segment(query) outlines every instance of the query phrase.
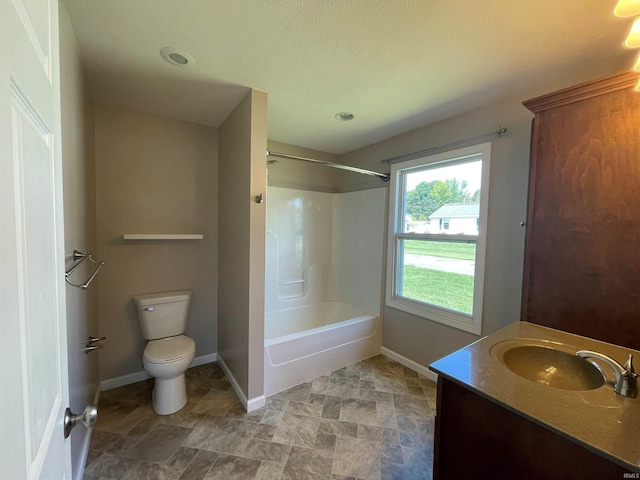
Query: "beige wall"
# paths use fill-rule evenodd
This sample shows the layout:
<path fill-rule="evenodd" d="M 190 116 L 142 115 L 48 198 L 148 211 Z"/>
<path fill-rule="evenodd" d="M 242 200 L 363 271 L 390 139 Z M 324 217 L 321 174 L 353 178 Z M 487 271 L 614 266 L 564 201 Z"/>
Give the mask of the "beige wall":
<path fill-rule="evenodd" d="M 266 171 L 265 167 L 267 95 L 252 89 L 220 127 L 219 202 L 219 234 L 218 341 L 218 355 L 235 379 L 246 402 L 264 395 L 264 373 L 263 358 L 264 338 L 264 317 L 265 235 L 266 204 L 257 204 L 253 198 L 261 193 L 266 196 Z"/>
<path fill-rule="evenodd" d="M 61 117 L 62 139 L 65 253 L 68 267 L 74 263 L 70 259 L 74 250 L 91 253 L 96 253 L 95 168 L 94 159 L 93 108 L 74 35 L 64 4 L 60 3 Z M 84 347 L 88 336 L 98 334 L 98 297 L 99 277 L 86 291 L 66 284 L 66 299 L 70 408 L 75 412 L 82 411 L 86 405 L 94 401 L 99 382 L 98 353 L 84 354 Z M 84 460 L 88 429 L 78 428 L 71 437 L 71 446 L 74 477 L 81 478 L 79 471 Z M 76 283 L 82 283 L 93 270 L 84 265 L 71 276 Z"/>
<path fill-rule="evenodd" d="M 100 274 L 99 305 L 100 334 L 109 337 L 101 353 L 100 376 L 102 381 L 142 371 L 142 353 L 146 343 L 142 337 L 131 296 L 138 294 L 185 289 L 194 291 L 186 334 L 196 340 L 196 357 L 215 353 L 217 342 L 217 176 L 218 134 L 216 129 L 98 103 L 95 108 L 96 173 L 98 257 L 106 263 Z M 123 233 L 203 233 L 204 240 L 176 241 L 123 241 Z"/>

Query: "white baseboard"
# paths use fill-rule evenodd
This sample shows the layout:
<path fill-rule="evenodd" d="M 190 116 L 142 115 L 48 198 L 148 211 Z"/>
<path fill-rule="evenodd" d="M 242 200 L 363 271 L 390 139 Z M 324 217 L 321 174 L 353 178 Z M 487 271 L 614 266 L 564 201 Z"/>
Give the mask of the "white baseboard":
<path fill-rule="evenodd" d="M 211 354 L 205 355 L 198 357 L 194 359 L 191 365 L 191 367 L 203 365 L 204 364 L 216 362 L 218 360 L 218 356 L 216 352 Z"/>
<path fill-rule="evenodd" d="M 218 356 L 217 360 L 225 375 L 231 384 L 236 394 L 247 411 L 247 413 L 262 407 L 266 404 L 266 396 L 262 395 L 248 400 L 246 395 L 243 391 L 222 357 Z"/>
<path fill-rule="evenodd" d="M 143 370 L 138 372 L 117 377 L 101 381 L 100 385 L 102 391 L 106 391 L 126 385 L 142 381 L 147 379 L 152 378 L 146 371 Z"/>
<path fill-rule="evenodd" d="M 426 367 L 414 361 L 383 346 L 381 348 L 381 353 L 386 356 L 411 369 L 436 382 L 438 377 L 436 373 L 431 371 Z"/>
<path fill-rule="evenodd" d="M 143 370 L 138 372 L 109 379 L 100 382 L 100 389 L 103 391 L 109 390 L 126 385 L 152 378 L 146 371 Z M 191 366 L 197 366 L 217 361 L 218 358 L 217 353 L 213 353 L 194 358 Z"/>
<path fill-rule="evenodd" d="M 265 406 L 266 404 L 266 397 L 265 395 L 261 395 L 261 396 L 253 398 L 248 400 L 246 408 L 248 413 L 249 412 L 256 410 Z"/>

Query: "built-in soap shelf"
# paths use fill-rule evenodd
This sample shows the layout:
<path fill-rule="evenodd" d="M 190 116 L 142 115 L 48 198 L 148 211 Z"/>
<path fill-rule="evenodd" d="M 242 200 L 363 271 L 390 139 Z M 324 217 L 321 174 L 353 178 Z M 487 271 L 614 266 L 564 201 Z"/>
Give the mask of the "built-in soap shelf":
<path fill-rule="evenodd" d="M 126 234 L 126 233 L 122 235 L 124 240 L 200 240 L 204 238 L 203 234 L 130 234 Z"/>

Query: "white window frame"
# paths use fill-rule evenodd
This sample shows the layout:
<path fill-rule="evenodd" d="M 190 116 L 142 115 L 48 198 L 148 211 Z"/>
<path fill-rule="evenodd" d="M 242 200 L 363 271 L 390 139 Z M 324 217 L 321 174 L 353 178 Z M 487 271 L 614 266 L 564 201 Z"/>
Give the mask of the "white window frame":
<path fill-rule="evenodd" d="M 484 289 L 486 242 L 488 218 L 489 186 L 491 142 L 481 144 L 432 155 L 394 164 L 391 167 L 389 205 L 389 219 L 387 255 L 386 305 L 418 316 L 468 332 L 480 335 L 482 330 L 482 316 Z M 399 259 L 402 254 L 401 239 L 436 239 L 442 241 L 443 234 L 403 233 L 405 187 L 403 183 L 405 178 L 404 172 L 422 169 L 426 166 L 465 163 L 469 158 L 481 156 L 482 163 L 480 205 L 480 222 L 478 236 L 458 235 L 447 234 L 447 240 L 476 240 L 476 246 L 472 315 L 397 295 L 397 286 L 402 274 L 398 272 Z"/>

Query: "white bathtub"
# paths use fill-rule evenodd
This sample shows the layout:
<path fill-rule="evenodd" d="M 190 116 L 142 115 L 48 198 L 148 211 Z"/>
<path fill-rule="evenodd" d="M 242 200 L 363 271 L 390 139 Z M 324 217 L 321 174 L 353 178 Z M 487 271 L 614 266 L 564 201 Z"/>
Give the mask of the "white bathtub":
<path fill-rule="evenodd" d="M 317 304 L 295 307 L 267 313 L 265 317 L 265 394 L 270 395 L 304 382 L 323 374 L 380 353 L 381 342 L 379 316 L 369 314 L 350 305 L 339 302 L 326 302 Z"/>

